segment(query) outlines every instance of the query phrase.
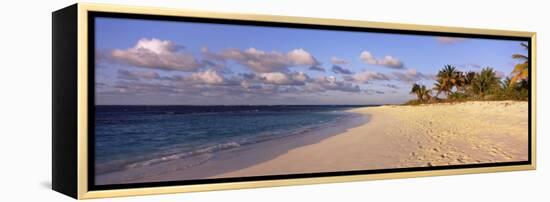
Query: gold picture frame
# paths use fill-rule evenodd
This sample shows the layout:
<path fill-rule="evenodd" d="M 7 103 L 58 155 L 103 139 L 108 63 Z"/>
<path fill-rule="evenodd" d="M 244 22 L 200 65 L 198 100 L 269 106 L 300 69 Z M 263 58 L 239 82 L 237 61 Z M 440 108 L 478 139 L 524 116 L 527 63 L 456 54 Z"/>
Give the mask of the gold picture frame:
<path fill-rule="evenodd" d="M 435 26 L 403 24 L 315 18 L 266 15 L 211 12 L 176 9 L 79 3 L 54 13 L 54 116 L 60 116 L 68 110 L 74 115 L 76 131 L 63 132 L 65 126 L 55 124 L 63 120 L 54 118 L 54 150 L 53 189 L 78 199 L 83 199 L 158 194 L 234 189 L 296 185 L 373 180 L 481 173 L 528 170 L 536 170 L 536 32 L 531 32 Z M 88 56 L 90 50 L 89 43 L 89 12 L 100 12 L 142 15 L 203 18 L 208 19 L 218 19 L 300 24 L 307 25 L 340 26 L 362 28 L 370 28 L 399 31 L 411 31 L 485 35 L 490 36 L 508 36 L 529 38 L 531 43 L 530 50 L 531 92 L 530 103 L 530 164 L 464 168 L 367 174 L 315 177 L 288 179 L 278 179 L 186 185 L 179 185 L 101 190 L 90 190 L 88 182 L 89 175 L 88 170 L 89 166 L 88 157 L 89 146 L 88 137 L 88 113 L 89 66 L 90 62 Z M 57 90 L 56 84 L 60 77 L 72 77 L 76 83 L 72 97 L 76 108 L 63 108 L 64 98 L 56 97 L 56 93 L 62 94 L 64 90 Z M 67 53 L 73 51 L 76 63 L 63 63 L 60 54 L 70 58 Z M 64 42 L 60 40 L 76 33 L 75 40 Z M 76 74 L 69 75 L 65 68 L 76 68 Z M 60 43 L 70 43 L 64 49 Z M 60 81 L 59 85 L 66 85 L 65 81 Z M 77 175 L 68 174 L 64 176 L 60 173 L 73 173 Z M 58 34 L 61 38 L 56 40 Z M 75 153 L 71 156 L 67 153 Z"/>

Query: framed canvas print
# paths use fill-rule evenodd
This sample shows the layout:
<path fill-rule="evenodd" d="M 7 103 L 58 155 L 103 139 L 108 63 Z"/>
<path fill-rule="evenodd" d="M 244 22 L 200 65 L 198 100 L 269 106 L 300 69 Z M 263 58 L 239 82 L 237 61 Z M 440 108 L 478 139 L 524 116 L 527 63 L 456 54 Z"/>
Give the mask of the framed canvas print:
<path fill-rule="evenodd" d="M 414 25 L 343 20 L 226 13 L 91 4 L 76 4 L 53 13 L 53 189 L 77 199 L 228 189 L 476 173 L 535 169 L 535 33 L 529 32 Z"/>

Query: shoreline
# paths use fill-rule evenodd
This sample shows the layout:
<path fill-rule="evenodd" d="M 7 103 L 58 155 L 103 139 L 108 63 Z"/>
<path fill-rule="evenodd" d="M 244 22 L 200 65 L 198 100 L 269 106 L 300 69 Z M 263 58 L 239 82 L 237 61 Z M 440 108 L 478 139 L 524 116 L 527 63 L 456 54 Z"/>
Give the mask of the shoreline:
<path fill-rule="evenodd" d="M 316 144 L 294 149 L 286 154 L 266 162 L 241 170 L 216 176 L 216 178 L 234 177 L 248 175 L 279 174 L 379 169 L 471 164 L 502 162 L 525 161 L 528 157 L 528 103 L 519 101 L 494 101 L 488 102 L 479 101 L 475 102 L 431 104 L 412 106 L 399 106 L 391 105 L 369 108 L 359 108 L 352 111 L 372 115 L 370 123 L 351 129 L 343 134 L 330 137 Z M 300 161 L 300 165 L 291 163 Z"/>
<path fill-rule="evenodd" d="M 343 119 L 300 134 L 282 137 L 226 150 L 213 153 L 207 153 L 187 158 L 174 160 L 141 168 L 136 168 L 106 173 L 96 176 L 96 184 L 100 185 L 107 184 L 120 184 L 150 182 L 182 180 L 207 179 L 217 175 L 234 171 L 276 158 L 276 157 L 296 148 L 318 143 L 324 139 L 340 134 L 350 128 L 365 124 L 369 121 L 369 115 L 357 113 L 346 110 L 349 115 Z M 181 167 L 181 165 L 194 163 L 189 161 L 196 161 L 195 165 L 188 167 Z M 142 174 L 147 172 L 147 175 Z"/>
<path fill-rule="evenodd" d="M 259 143 L 249 147 L 237 148 L 217 155 L 205 163 L 189 168 L 177 170 L 171 169 L 178 166 L 178 160 L 146 168 L 152 170 L 162 170 L 159 174 L 144 176 L 135 175 L 132 179 L 127 179 L 122 183 L 130 183 L 239 177 L 344 171 L 451 165 L 522 161 L 528 158 L 528 103 L 520 101 L 471 101 L 457 103 L 442 103 L 415 105 L 390 105 L 356 108 L 349 111 L 368 117 L 368 122 L 345 123 L 324 132 L 327 134 L 303 135 Z M 103 184 L 112 184 L 112 180 L 105 180 Z M 97 176 L 108 179 L 116 176 Z"/>

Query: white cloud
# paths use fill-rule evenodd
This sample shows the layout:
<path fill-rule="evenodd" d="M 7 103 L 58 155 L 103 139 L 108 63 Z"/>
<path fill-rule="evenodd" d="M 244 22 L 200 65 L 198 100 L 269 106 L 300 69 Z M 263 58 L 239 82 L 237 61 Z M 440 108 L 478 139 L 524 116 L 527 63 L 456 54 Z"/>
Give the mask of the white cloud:
<path fill-rule="evenodd" d="M 391 56 L 385 56 L 380 63 L 382 65 L 392 67 L 398 68 L 402 68 L 403 66 L 402 62 L 398 59 Z"/>
<path fill-rule="evenodd" d="M 378 64 L 378 60 L 376 59 L 375 58 L 369 51 L 362 51 L 360 54 L 360 59 L 365 62 L 369 64 Z"/>
<path fill-rule="evenodd" d="M 157 38 L 149 39 L 144 38 L 139 40 L 134 47 L 123 50 L 121 49 L 116 49 L 111 52 L 111 57 L 116 60 L 123 63 L 139 67 L 167 70 L 188 71 L 192 71 L 200 67 L 200 63 L 195 59 L 193 55 L 179 51 L 180 47 L 171 41 L 156 39 Z"/>
<path fill-rule="evenodd" d="M 310 53 L 303 49 L 294 49 L 285 54 L 277 51 L 268 52 L 254 48 L 249 48 L 245 50 L 233 49 L 227 49 L 221 52 L 217 58 L 220 58 L 224 60 L 233 60 L 255 72 L 261 73 L 278 72 L 288 71 L 289 68 L 296 66 L 316 66 L 320 64 L 315 57 L 313 57 Z"/>
<path fill-rule="evenodd" d="M 150 51 L 156 54 L 163 54 L 170 53 L 177 50 L 176 46 L 173 42 L 166 40 L 161 40 L 154 38 L 152 39 L 140 39 L 135 46 L 134 49 L 141 49 Z"/>
<path fill-rule="evenodd" d="M 290 61 L 295 65 L 304 65 L 311 66 L 316 65 L 319 63 L 318 62 L 310 53 L 303 49 L 295 49 L 287 53 L 287 55 Z"/>
<path fill-rule="evenodd" d="M 404 66 L 402 62 L 398 59 L 394 57 L 389 55 L 385 56 L 381 59 L 374 57 L 374 55 L 370 52 L 365 50 L 361 52 L 359 58 L 364 62 L 373 65 L 377 65 L 384 66 L 389 68 L 398 69 L 402 69 Z"/>
<path fill-rule="evenodd" d="M 297 72 L 289 74 L 287 74 L 280 72 L 272 72 L 268 73 L 263 73 L 259 74 L 259 76 L 260 80 L 267 84 L 284 85 L 304 85 L 309 79 L 309 78 L 305 73 L 301 72 Z"/>
<path fill-rule="evenodd" d="M 268 83 L 275 84 L 287 84 L 291 83 L 291 79 L 284 74 L 279 72 L 272 72 L 270 73 L 264 73 L 260 74 L 260 77 Z"/>
<path fill-rule="evenodd" d="M 369 81 L 380 80 L 390 80 L 390 77 L 382 73 L 370 71 L 362 71 L 364 72 L 360 72 L 348 77 L 344 77 L 346 78 L 346 80 L 354 81 L 360 83 L 368 83 Z"/>
<path fill-rule="evenodd" d="M 202 82 L 202 83 L 214 85 L 219 84 L 223 84 L 225 80 L 224 77 L 217 72 L 213 70 L 206 70 L 208 71 L 193 73 L 191 76 L 192 79 L 196 81 Z"/>

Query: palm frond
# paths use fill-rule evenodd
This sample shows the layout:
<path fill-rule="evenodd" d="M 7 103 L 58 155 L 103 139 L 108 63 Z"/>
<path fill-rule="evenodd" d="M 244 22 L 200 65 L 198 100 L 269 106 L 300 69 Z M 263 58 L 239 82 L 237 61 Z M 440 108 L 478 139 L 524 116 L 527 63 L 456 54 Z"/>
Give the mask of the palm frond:
<path fill-rule="evenodd" d="M 520 54 L 514 54 L 513 53 L 512 58 L 515 59 L 523 61 L 527 61 L 528 59 L 528 57 L 524 55 Z"/>
<path fill-rule="evenodd" d="M 515 85 L 518 81 L 528 79 L 528 63 L 520 63 L 522 64 L 517 64 L 514 68 L 513 72 L 512 70 L 510 85 L 511 86 Z"/>
<path fill-rule="evenodd" d="M 529 48 L 528 44 L 524 43 L 521 43 L 521 47 L 522 45 L 527 51 Z"/>

